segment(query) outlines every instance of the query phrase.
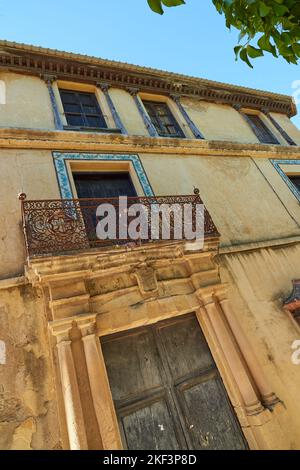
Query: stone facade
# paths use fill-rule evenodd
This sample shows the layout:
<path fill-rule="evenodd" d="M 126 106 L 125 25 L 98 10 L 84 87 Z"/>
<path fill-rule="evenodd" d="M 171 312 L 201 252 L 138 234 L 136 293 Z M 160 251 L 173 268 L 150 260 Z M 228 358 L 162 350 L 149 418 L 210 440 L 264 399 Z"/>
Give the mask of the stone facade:
<path fill-rule="evenodd" d="M 0 166 L 1 170 L 0 213 L 0 449 L 120 449 L 122 444 L 101 348 L 101 337 L 176 316 L 194 312 L 204 333 L 249 446 L 253 449 L 300 449 L 300 365 L 292 361 L 293 345 L 300 337 L 300 326 L 284 305 L 292 290 L 292 280 L 300 278 L 300 212 L 298 191 L 287 176 L 300 174 L 300 133 L 289 119 L 295 112 L 295 105 L 289 97 L 122 64 L 2 41 L 0 45 L 0 79 L 5 83 L 6 105 L 0 105 Z M 128 171 L 139 196 L 191 194 L 196 186 L 220 234 L 206 238 L 202 250 L 193 249 L 184 242 L 162 242 L 141 246 L 81 250 L 76 253 L 35 257 L 26 254 L 18 193 L 26 193 L 27 200 L 46 200 L 77 197 L 73 176 L 74 171 Z M 95 92 L 107 124 L 107 132 L 67 130 L 59 88 Z M 185 135 L 181 139 L 152 136 L 144 116 L 143 98 L 166 102 Z M 261 144 L 237 108 L 258 113 L 280 145 Z M 266 107 L 283 132 L 274 125 L 265 112 Z M 296 145 L 288 144 L 284 132 Z"/>

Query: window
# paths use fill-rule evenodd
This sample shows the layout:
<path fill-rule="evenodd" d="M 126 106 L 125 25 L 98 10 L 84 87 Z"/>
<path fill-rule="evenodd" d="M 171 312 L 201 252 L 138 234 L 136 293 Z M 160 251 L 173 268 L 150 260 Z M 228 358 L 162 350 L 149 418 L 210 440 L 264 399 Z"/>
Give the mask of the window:
<path fill-rule="evenodd" d="M 298 176 L 288 176 L 289 179 L 293 184 L 299 192 L 300 194 L 300 175 L 296 175 Z"/>
<path fill-rule="evenodd" d="M 105 120 L 99 106 L 98 102 L 94 93 L 83 92 L 67 90 L 60 90 L 60 94 L 68 126 L 71 127 L 82 128 L 80 127 L 89 128 L 107 128 Z"/>
<path fill-rule="evenodd" d="M 253 131 L 258 139 L 261 143 L 270 144 L 279 144 L 279 142 L 268 128 L 261 118 L 258 115 L 254 114 L 245 114 L 246 117 Z"/>
<path fill-rule="evenodd" d="M 77 192 L 79 198 L 112 198 L 121 196 L 136 197 L 137 194 L 129 173 L 125 172 L 120 173 L 118 172 L 109 173 L 111 172 L 103 173 L 86 172 L 84 173 L 73 173 L 73 177 Z"/>
<path fill-rule="evenodd" d="M 175 137 L 184 138 L 185 136 L 166 103 L 161 102 L 143 101 L 143 103 L 153 124 L 155 127 L 159 136 L 164 137 Z"/>

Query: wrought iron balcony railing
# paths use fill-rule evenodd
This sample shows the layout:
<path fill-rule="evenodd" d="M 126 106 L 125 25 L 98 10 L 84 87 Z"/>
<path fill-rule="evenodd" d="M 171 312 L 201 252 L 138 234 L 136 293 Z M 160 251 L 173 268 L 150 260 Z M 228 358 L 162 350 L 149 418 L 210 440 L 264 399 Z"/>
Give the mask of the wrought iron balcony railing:
<path fill-rule="evenodd" d="M 162 218 L 160 213 L 159 219 L 158 238 L 153 236 L 150 228 L 148 240 L 139 238 L 134 240 L 127 235 L 120 237 L 118 227 L 114 238 L 106 240 L 97 238 L 96 227 L 98 222 L 97 209 L 101 204 L 110 204 L 115 208 L 117 224 L 120 217 L 119 198 L 99 199 L 27 200 L 25 194 L 20 194 L 19 199 L 21 200 L 23 225 L 27 255 L 31 257 L 44 255 L 57 255 L 69 252 L 114 245 L 126 245 L 133 246 L 162 239 Z M 163 204 L 173 204 L 179 209 L 188 204 L 192 207 L 192 228 L 195 229 L 196 219 L 196 206 L 202 203 L 197 189 L 194 195 L 176 196 L 130 197 L 127 204 L 129 209 L 133 204 L 142 204 L 146 209 L 147 224 L 154 223 L 150 218 L 151 209 Z M 203 216 L 204 220 L 204 238 L 219 236 L 218 232 L 209 213 L 204 206 Z M 170 222 L 170 233 L 169 240 L 176 240 L 176 225 L 179 220 L 171 213 Z M 136 217 L 127 218 L 128 222 Z"/>

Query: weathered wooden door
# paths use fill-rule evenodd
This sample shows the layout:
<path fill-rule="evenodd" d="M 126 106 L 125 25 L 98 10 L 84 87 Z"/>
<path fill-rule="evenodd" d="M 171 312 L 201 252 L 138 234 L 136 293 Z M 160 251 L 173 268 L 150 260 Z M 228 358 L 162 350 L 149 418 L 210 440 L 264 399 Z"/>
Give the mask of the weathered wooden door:
<path fill-rule="evenodd" d="M 217 369 L 196 317 L 191 314 L 127 332 L 102 338 L 101 342 L 124 447 L 132 450 L 227 449 L 246 449 L 247 446 Z"/>

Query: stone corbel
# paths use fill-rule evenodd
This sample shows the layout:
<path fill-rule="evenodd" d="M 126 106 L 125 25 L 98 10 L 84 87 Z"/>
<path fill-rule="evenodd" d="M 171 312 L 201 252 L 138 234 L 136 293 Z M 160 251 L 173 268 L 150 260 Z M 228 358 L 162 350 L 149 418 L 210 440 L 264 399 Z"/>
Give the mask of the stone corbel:
<path fill-rule="evenodd" d="M 193 134 L 198 139 L 204 139 L 203 135 L 195 124 L 190 117 L 182 104 L 180 100 L 180 95 L 173 94 L 169 96 L 176 104 L 180 112 L 184 118 Z"/>
<path fill-rule="evenodd" d="M 105 96 L 107 103 L 113 118 L 117 129 L 120 129 L 123 135 L 128 135 L 128 133 L 126 129 L 114 104 L 110 95 L 109 91 L 110 85 L 107 83 L 101 83 L 103 82 L 95 84 L 99 88 L 100 88 Z"/>
<path fill-rule="evenodd" d="M 156 129 L 148 115 L 143 106 L 138 95 L 140 89 L 136 88 L 128 88 L 127 90 L 133 98 L 137 107 L 138 110 L 151 137 L 159 137 L 158 133 Z"/>
<path fill-rule="evenodd" d="M 56 130 L 63 130 L 64 128 L 59 111 L 56 100 L 52 85 L 55 80 L 57 79 L 55 75 L 48 75 L 44 74 L 40 76 L 45 82 L 46 83 L 50 98 L 53 115 Z"/>

